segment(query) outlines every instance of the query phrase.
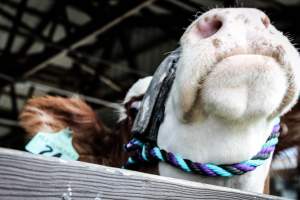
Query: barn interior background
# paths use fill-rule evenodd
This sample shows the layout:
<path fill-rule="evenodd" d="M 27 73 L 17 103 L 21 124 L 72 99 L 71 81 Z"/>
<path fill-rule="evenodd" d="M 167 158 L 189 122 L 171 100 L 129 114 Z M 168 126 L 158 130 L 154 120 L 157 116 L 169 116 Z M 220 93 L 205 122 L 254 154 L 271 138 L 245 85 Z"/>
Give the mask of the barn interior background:
<path fill-rule="evenodd" d="M 138 78 L 151 75 L 166 54 L 176 48 L 179 39 L 185 28 L 200 13 L 214 7 L 232 6 L 236 1 L 208 0 L 91 0 L 87 1 L 77 0 L 0 0 L 0 146 L 23 150 L 26 142 L 24 138 L 24 132 L 18 124 L 18 115 L 24 103 L 29 97 L 47 94 L 63 96 L 80 95 L 94 108 L 105 123 L 113 127 L 116 121 L 115 105 L 122 100 L 127 90 Z M 297 25 L 300 18 L 300 0 L 272 0 L 266 1 L 252 0 L 239 1 L 242 6 L 260 8 L 268 14 L 277 28 L 290 36 L 296 45 L 300 42 L 300 29 Z M 286 167 L 290 170 L 278 170 L 281 176 L 274 174 L 272 183 L 273 194 L 295 198 L 299 197 L 300 191 L 299 170 L 297 166 L 297 159 L 293 160 L 298 150 L 287 153 L 293 156 L 283 156 L 275 167 L 279 168 Z"/>

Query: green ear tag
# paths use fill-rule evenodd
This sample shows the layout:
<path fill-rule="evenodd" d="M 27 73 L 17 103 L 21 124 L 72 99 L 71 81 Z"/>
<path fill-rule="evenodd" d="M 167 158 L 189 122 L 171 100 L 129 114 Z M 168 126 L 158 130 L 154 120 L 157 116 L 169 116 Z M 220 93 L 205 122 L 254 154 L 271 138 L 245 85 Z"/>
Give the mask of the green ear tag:
<path fill-rule="evenodd" d="M 30 141 L 26 146 L 25 149 L 30 152 L 34 154 L 38 154 L 47 156 L 52 157 L 58 157 L 67 160 L 77 160 L 79 157 L 79 155 L 74 148 L 72 144 L 72 133 L 71 129 L 67 128 L 56 133 L 52 133 L 38 132 Z"/>

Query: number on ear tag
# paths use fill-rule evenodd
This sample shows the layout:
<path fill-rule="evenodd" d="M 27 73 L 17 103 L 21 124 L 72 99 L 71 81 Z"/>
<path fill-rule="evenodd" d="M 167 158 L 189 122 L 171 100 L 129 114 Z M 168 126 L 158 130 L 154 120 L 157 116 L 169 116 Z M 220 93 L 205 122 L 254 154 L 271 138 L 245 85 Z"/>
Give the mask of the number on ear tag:
<path fill-rule="evenodd" d="M 79 157 L 79 155 L 74 148 L 72 144 L 72 131 L 68 128 L 67 128 L 55 133 L 50 133 L 40 132 L 36 134 L 26 146 L 25 149 L 31 153 L 43 155 L 51 157 L 58 157 L 67 160 L 77 160 Z"/>

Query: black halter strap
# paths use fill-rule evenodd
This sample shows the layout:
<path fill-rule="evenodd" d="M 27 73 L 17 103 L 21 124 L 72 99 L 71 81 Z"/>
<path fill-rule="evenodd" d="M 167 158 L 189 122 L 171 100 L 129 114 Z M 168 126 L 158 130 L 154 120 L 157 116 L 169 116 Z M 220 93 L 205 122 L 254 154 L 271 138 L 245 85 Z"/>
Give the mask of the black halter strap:
<path fill-rule="evenodd" d="M 178 48 L 169 55 L 169 56 L 165 58 L 159 66 L 154 74 L 151 82 L 143 98 L 141 106 L 136 117 L 132 128 L 132 132 L 136 137 L 141 138 L 150 142 L 156 145 L 159 127 L 162 122 L 164 118 L 165 105 L 166 99 L 167 99 L 175 77 L 176 69 L 176 64 L 179 58 L 181 50 L 182 49 Z"/>

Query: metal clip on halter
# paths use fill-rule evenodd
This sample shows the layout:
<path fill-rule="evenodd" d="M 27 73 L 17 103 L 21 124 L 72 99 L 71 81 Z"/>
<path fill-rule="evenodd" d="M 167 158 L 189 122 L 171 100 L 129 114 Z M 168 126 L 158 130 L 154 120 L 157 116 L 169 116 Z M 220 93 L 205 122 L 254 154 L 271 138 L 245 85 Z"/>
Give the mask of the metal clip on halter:
<path fill-rule="evenodd" d="M 134 136 L 140 139 L 156 144 L 158 132 L 159 127 L 164 118 L 165 103 L 175 78 L 176 68 L 176 64 L 179 58 L 181 50 L 182 49 L 178 48 L 169 55 L 169 56 L 164 59 L 157 69 L 153 76 L 153 78 L 144 96 L 142 101 L 141 106 L 136 117 L 132 128 L 132 132 Z"/>

